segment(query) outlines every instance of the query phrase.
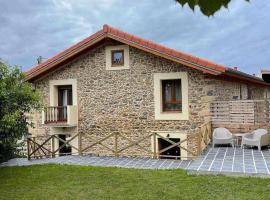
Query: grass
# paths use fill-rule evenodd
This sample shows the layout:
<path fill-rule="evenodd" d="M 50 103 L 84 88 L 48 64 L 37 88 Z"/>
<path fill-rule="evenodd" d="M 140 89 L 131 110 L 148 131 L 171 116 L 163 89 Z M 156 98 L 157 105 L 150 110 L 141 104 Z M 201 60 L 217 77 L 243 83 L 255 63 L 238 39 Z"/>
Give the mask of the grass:
<path fill-rule="evenodd" d="M 73 199 L 92 199 L 96 200 L 103 199 L 120 199 L 124 200 L 147 199 L 193 199 L 217 199 L 246 199 L 250 200 L 255 199 L 270 199 L 270 188 L 269 179 L 253 178 L 240 178 L 217 176 L 188 176 L 184 170 L 145 170 L 113 168 L 76 166 L 60 165 L 38 165 L 40 166 L 18 167 L 0 168 L 0 199 Z"/>

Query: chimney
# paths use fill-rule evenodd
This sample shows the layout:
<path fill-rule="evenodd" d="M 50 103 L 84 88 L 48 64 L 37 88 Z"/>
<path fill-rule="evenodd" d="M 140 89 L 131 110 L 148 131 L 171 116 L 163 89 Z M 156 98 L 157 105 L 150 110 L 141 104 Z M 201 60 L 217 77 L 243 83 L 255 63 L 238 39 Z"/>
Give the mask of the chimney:
<path fill-rule="evenodd" d="M 270 70 L 261 70 L 261 76 L 262 78 L 265 82 L 270 83 Z"/>
<path fill-rule="evenodd" d="M 37 60 L 37 64 L 40 64 L 46 60 L 46 58 L 41 57 L 43 56 L 38 56 Z"/>
<path fill-rule="evenodd" d="M 239 68 L 235 66 L 235 67 L 232 68 L 237 71 L 238 69 Z"/>

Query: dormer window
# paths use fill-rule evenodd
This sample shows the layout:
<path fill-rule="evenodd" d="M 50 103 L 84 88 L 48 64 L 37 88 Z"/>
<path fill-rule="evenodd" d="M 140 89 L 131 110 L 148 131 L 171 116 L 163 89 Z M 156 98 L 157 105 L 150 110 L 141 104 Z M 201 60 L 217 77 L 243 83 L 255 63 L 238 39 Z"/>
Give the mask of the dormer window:
<path fill-rule="evenodd" d="M 119 70 L 130 69 L 129 62 L 129 46 L 127 45 L 116 45 L 114 46 L 106 46 L 105 50 L 106 56 L 106 69 L 109 70 Z"/>
<path fill-rule="evenodd" d="M 112 67 L 115 67 L 124 66 L 124 50 L 112 50 L 111 53 L 111 59 Z"/>

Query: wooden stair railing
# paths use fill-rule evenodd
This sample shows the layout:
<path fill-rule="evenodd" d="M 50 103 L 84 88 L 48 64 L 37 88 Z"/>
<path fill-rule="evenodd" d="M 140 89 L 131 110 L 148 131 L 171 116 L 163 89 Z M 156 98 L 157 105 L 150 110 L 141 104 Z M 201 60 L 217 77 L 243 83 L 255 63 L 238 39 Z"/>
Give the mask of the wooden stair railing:
<path fill-rule="evenodd" d="M 200 126 L 199 130 L 197 134 L 197 156 L 201 155 L 203 151 L 210 143 L 212 139 L 212 125 L 211 121 L 209 121 Z"/>

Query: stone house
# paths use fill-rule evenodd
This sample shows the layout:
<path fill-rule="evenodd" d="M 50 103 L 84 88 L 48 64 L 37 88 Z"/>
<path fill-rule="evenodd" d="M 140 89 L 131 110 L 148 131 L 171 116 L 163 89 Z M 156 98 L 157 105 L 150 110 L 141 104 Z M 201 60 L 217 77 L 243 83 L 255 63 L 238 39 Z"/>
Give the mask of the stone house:
<path fill-rule="evenodd" d="M 39 64 L 26 73 L 26 80 L 32 83 L 34 89 L 41 94 L 44 105 L 44 112 L 34 113 L 32 119 L 36 127 L 29 131 L 34 136 L 45 138 L 52 134 L 57 135 L 62 139 L 54 143 L 56 149 L 74 135 L 79 133 L 84 137 L 72 139 L 72 143 L 75 147 L 80 145 L 84 147 L 104 138 L 112 133 L 117 132 L 124 136 L 119 139 L 118 148 L 132 141 L 140 140 L 140 146 L 135 145 L 125 150 L 125 155 L 131 156 L 135 155 L 144 156 L 146 152 L 141 149 L 166 148 L 169 144 L 161 138 L 139 140 L 151 132 L 158 132 L 160 136 L 166 137 L 176 142 L 183 141 L 182 148 L 175 147 L 163 153 L 188 159 L 189 154 L 185 149 L 192 151 L 197 146 L 193 139 L 189 139 L 199 128 L 203 124 L 210 119 L 210 103 L 215 100 L 262 100 L 270 97 L 270 84 L 257 77 L 190 55 L 186 54 L 138 37 L 104 24 L 103 29 L 53 57 Z M 102 155 L 111 155 L 113 138 L 109 138 L 102 144 L 94 146 L 87 153 Z M 59 153 L 76 153 L 76 149 L 65 146 Z"/>

